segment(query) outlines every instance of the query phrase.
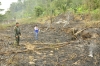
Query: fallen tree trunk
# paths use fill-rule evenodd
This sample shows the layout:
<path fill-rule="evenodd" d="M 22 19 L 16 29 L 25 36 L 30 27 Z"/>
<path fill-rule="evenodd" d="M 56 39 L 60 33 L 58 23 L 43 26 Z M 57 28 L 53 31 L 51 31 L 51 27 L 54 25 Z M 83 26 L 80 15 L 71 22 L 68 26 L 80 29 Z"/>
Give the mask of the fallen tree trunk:
<path fill-rule="evenodd" d="M 66 44 L 71 43 L 69 42 L 64 42 L 62 43 L 33 43 L 33 45 L 55 45 Z"/>
<path fill-rule="evenodd" d="M 84 29 L 79 31 L 74 34 L 74 36 L 76 36 L 83 32 L 83 31 L 87 29 L 87 28 Z"/>
<path fill-rule="evenodd" d="M 14 54 L 18 53 L 27 52 L 29 50 L 22 50 L 24 51 L 21 50 L 19 51 L 14 51 L 4 52 L 0 52 L 0 55 L 10 54 Z"/>
<path fill-rule="evenodd" d="M 52 43 L 34 43 L 33 46 L 36 45 L 46 45 L 46 47 L 37 48 L 33 48 L 32 50 L 36 50 L 49 49 L 47 48 L 51 49 L 63 47 L 66 45 L 70 44 L 70 42 L 66 42 L 62 43 L 54 43 L 56 44 Z M 31 51 L 29 48 L 28 50 L 26 46 L 26 50 L 22 50 L 14 51 L 4 52 L 0 52 L 0 55 L 5 55 L 14 54 L 26 52 Z M 52 46 L 54 47 L 51 47 Z"/>

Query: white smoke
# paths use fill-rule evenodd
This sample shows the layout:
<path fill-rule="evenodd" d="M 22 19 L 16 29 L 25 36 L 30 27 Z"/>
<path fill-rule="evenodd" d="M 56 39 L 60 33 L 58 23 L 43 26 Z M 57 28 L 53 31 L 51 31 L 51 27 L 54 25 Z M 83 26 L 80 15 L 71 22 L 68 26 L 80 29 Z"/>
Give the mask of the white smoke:
<path fill-rule="evenodd" d="M 93 57 L 93 53 L 96 47 L 96 43 L 95 40 L 91 42 L 89 46 L 89 55 L 87 56 Z"/>

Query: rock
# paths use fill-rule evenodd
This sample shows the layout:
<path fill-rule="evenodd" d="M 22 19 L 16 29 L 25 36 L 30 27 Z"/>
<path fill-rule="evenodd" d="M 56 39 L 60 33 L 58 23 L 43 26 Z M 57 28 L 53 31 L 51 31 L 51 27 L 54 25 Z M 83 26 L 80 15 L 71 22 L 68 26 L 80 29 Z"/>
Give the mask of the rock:
<path fill-rule="evenodd" d="M 99 38 L 99 35 L 97 33 L 93 33 L 91 38 Z"/>
<path fill-rule="evenodd" d="M 74 63 L 72 64 L 76 65 L 80 65 L 80 60 L 79 60 Z"/>
<path fill-rule="evenodd" d="M 31 63 L 31 65 L 36 63 L 34 62 L 29 62 L 30 65 Z"/>
<path fill-rule="evenodd" d="M 82 37 L 84 40 L 92 37 L 90 33 L 86 33 L 82 34 Z"/>
<path fill-rule="evenodd" d="M 2 42 L 5 40 L 1 39 L 0 40 Z"/>

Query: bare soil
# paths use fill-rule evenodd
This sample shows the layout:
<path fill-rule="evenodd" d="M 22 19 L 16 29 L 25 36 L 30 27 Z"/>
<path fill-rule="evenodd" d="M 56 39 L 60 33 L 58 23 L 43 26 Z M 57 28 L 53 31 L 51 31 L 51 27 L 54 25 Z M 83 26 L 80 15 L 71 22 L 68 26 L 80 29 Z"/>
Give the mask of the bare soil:
<path fill-rule="evenodd" d="M 20 46 L 16 46 L 15 41 L 14 33 L 13 28 L 15 26 L 11 26 L 9 27 L 5 30 L 0 30 L 0 66 L 100 66 L 100 28 L 98 27 L 88 27 L 90 28 L 84 27 L 84 22 L 72 22 L 69 24 L 65 26 L 67 27 L 61 27 L 65 24 L 59 23 L 61 24 L 57 24 L 54 22 L 53 24 L 52 22 L 52 27 L 47 28 L 46 24 L 38 24 L 38 25 L 40 29 L 39 35 L 39 39 L 37 40 L 34 39 L 34 34 L 33 29 L 35 24 L 31 24 L 25 25 L 27 24 L 21 25 L 20 26 L 22 35 L 21 37 Z M 93 57 L 89 55 L 92 50 L 92 53 Z"/>

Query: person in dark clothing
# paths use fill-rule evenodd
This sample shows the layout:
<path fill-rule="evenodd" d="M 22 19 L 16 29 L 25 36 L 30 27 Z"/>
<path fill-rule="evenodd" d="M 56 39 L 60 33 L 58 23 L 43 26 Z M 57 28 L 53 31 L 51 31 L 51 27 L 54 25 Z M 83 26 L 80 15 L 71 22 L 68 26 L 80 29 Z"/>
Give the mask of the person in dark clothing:
<path fill-rule="evenodd" d="M 17 22 L 15 27 L 14 28 L 15 33 L 15 37 L 17 45 L 18 46 L 19 46 L 20 38 L 21 34 L 19 26 L 19 23 Z"/>

